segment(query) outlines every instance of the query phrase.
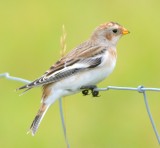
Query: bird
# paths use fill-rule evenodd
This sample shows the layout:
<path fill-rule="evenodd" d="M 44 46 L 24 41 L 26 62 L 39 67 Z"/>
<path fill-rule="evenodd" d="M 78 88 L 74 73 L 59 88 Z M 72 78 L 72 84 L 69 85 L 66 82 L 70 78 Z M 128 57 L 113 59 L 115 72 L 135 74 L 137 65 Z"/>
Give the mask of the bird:
<path fill-rule="evenodd" d="M 23 86 L 17 89 L 18 90 L 25 89 L 25 92 L 33 88 L 38 86 L 42 87 L 41 105 L 30 127 L 29 132 L 34 136 L 37 131 L 40 124 L 45 114 L 49 108 L 54 102 L 60 98 L 77 93 L 82 91 L 83 94 L 86 95 L 88 94 L 88 90 L 92 90 L 93 97 L 98 95 L 98 91 L 94 91 L 97 84 L 109 76 L 112 72 L 115 67 L 116 63 L 117 56 L 116 47 L 118 40 L 124 35 L 128 34 L 129 32 L 128 30 L 116 22 L 106 22 L 96 27 L 90 36 L 88 40 L 85 41 L 79 45 L 62 57 L 54 64 L 40 77 L 36 79 L 30 83 Z"/>

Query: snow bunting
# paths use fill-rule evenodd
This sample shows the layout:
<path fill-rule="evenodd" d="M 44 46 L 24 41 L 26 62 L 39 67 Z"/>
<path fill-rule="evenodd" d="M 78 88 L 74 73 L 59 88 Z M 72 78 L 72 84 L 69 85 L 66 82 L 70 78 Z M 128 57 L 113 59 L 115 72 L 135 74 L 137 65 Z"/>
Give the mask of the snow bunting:
<path fill-rule="evenodd" d="M 46 112 L 50 106 L 52 104 L 58 99 L 64 96 L 70 95 L 79 92 L 83 90 L 84 95 L 88 94 L 87 89 L 91 89 L 94 97 L 98 95 L 93 90 L 95 85 L 105 79 L 113 70 L 116 64 L 117 53 L 116 50 L 116 45 L 121 36 L 129 33 L 129 31 L 117 23 L 112 22 L 102 24 L 95 29 L 88 40 L 84 42 L 75 48 L 63 57 L 47 70 L 41 77 L 26 85 L 18 88 L 18 90 L 22 89 L 26 89 L 26 91 L 34 87 L 42 86 L 43 90 L 42 95 L 42 104 L 38 112 L 31 125 L 30 130 L 34 136 Z"/>

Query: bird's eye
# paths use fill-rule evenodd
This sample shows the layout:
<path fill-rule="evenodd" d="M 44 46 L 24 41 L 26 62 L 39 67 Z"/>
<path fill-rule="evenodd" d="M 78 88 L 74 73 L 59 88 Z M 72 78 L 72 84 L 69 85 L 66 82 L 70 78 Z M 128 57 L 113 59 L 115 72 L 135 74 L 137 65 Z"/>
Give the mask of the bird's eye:
<path fill-rule="evenodd" d="M 117 33 L 119 31 L 116 29 L 111 30 L 114 32 L 112 33 Z"/>

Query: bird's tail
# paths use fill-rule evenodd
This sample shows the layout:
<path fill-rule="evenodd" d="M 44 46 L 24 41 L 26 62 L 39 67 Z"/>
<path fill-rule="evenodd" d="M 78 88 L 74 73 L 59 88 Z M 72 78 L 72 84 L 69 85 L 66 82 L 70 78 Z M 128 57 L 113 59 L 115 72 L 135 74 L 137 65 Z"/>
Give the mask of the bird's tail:
<path fill-rule="evenodd" d="M 43 103 L 38 112 L 32 123 L 30 127 L 30 130 L 27 132 L 30 133 L 31 131 L 32 135 L 33 136 L 34 136 L 36 132 L 37 131 L 40 124 L 44 116 L 50 105 L 45 105 L 47 104 Z"/>

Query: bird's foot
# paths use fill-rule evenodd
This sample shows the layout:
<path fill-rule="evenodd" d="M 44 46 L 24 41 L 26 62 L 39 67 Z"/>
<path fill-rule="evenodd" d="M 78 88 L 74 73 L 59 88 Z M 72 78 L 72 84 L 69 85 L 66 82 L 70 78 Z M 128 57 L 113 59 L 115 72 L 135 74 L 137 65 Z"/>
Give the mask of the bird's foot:
<path fill-rule="evenodd" d="M 89 85 L 87 86 L 83 86 L 79 89 L 82 89 L 82 93 L 84 96 L 89 95 L 89 90 L 91 90 L 91 93 L 93 97 L 99 97 L 99 91 L 93 90 L 97 88 L 97 86 L 95 85 Z"/>

